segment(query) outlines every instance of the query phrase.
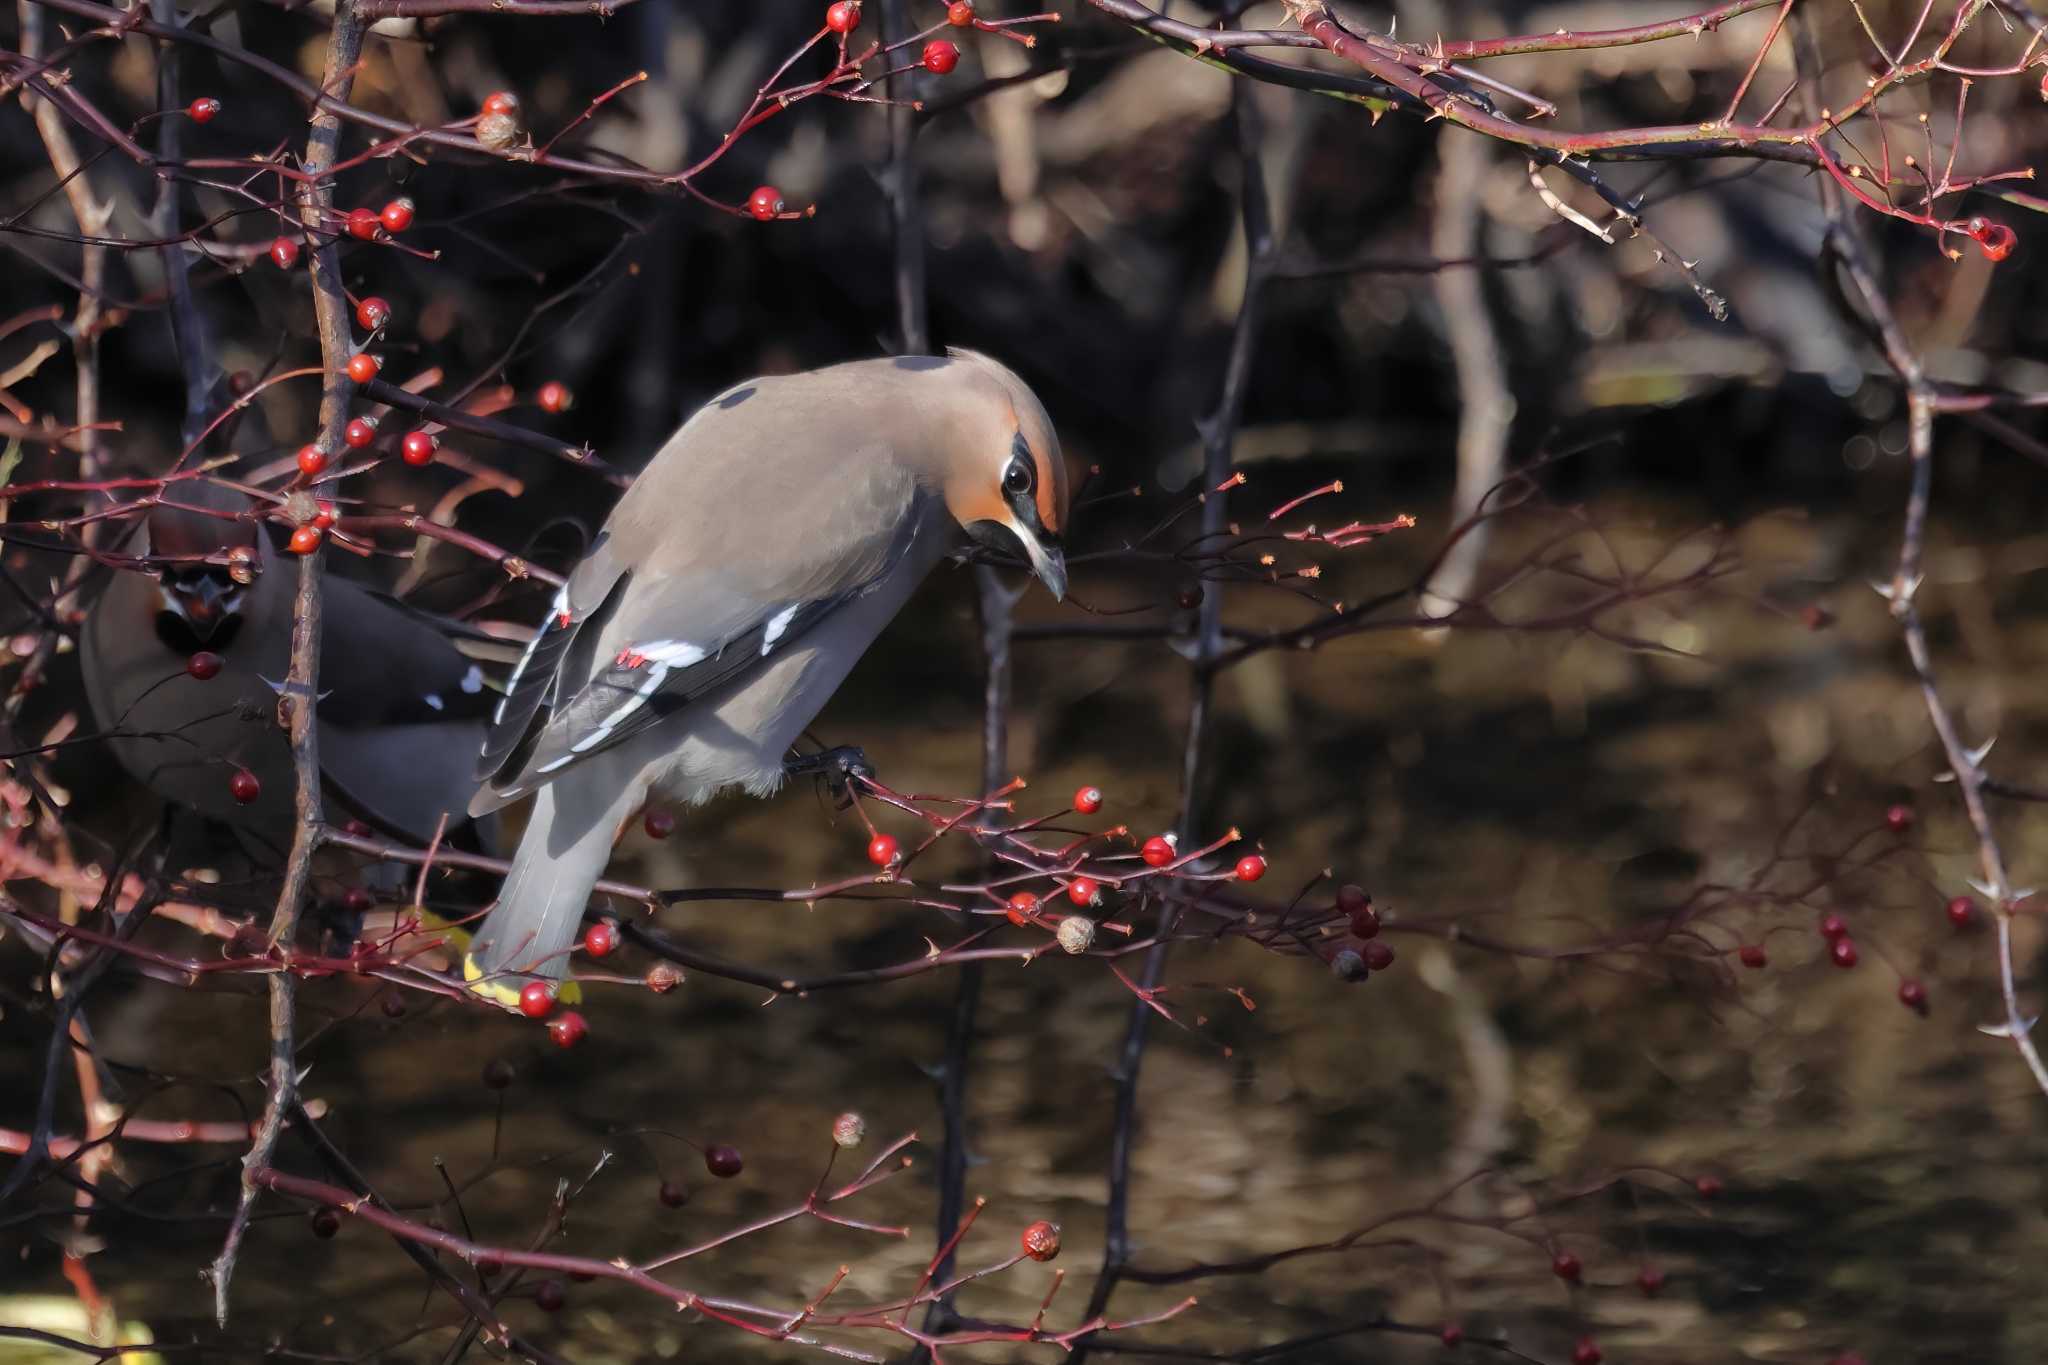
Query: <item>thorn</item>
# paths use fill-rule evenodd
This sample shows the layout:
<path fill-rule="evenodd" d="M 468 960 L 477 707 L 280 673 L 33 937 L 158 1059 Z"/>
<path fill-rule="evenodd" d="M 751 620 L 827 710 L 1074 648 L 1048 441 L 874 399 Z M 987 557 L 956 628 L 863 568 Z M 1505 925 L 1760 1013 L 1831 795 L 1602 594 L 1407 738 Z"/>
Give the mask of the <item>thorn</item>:
<path fill-rule="evenodd" d="M 1979 1032 L 1991 1037 L 2004 1038 L 2014 1038 L 2030 1034 L 2032 1030 L 2039 1020 L 2039 1016 L 2034 1016 L 2021 1021 L 2017 1027 L 2010 1021 L 1995 1025 L 1978 1025 Z"/>
<path fill-rule="evenodd" d="M 1980 747 L 1974 750 L 1966 750 L 1966 755 L 1969 759 L 1972 767 L 1981 769 L 1984 760 L 1992 750 L 1997 740 L 1995 735 Z"/>
<path fill-rule="evenodd" d="M 1994 901 L 2002 903 L 2005 899 L 2000 893 L 1997 887 L 1986 882 L 1975 878 L 1967 878 L 1966 883 L 1983 896 Z"/>

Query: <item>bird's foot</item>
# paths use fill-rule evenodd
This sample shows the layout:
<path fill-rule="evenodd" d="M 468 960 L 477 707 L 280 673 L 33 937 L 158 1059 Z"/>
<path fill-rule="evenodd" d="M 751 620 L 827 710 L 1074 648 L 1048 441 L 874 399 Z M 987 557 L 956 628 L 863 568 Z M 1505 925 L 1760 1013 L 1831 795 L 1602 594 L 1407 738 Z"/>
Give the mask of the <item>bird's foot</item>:
<path fill-rule="evenodd" d="M 858 779 L 873 779 L 876 771 L 859 746 L 836 746 L 812 754 L 793 757 L 785 763 L 785 773 L 790 777 L 815 777 L 821 779 L 837 807 L 843 809 L 852 802 L 852 782 Z"/>

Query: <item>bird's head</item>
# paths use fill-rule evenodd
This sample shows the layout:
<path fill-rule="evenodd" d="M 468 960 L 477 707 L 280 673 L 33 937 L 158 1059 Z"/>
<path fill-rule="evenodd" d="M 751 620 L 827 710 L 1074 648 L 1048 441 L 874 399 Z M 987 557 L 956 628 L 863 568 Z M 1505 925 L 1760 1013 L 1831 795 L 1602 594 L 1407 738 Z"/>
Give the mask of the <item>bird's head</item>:
<path fill-rule="evenodd" d="M 188 634 L 195 646 L 222 645 L 238 624 L 247 584 L 239 579 L 233 566 L 221 561 L 241 550 L 249 566 L 240 577 L 259 567 L 257 529 L 251 521 L 233 519 L 233 513 L 247 508 L 240 496 L 200 480 L 171 484 L 148 516 L 148 554 L 165 562 L 159 567 L 160 627 Z"/>
<path fill-rule="evenodd" d="M 1031 390 L 1011 370 L 977 353 L 955 350 L 945 363 L 958 383 L 959 402 L 949 420 L 942 483 L 946 506 L 962 527 L 981 545 L 1012 554 L 1027 564 L 1057 600 L 1065 595 L 1066 571 L 1061 542 L 1069 511 L 1066 467 L 1049 417 Z"/>

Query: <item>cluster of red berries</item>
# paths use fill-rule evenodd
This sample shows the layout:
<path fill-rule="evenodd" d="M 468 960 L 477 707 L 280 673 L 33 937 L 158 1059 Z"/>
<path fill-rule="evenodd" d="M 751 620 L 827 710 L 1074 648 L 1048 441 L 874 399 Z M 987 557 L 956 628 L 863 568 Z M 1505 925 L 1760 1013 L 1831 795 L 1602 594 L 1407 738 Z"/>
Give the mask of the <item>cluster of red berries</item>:
<path fill-rule="evenodd" d="M 588 1032 L 587 1022 L 579 1012 L 567 1010 L 555 1014 L 556 998 L 555 988 L 548 982 L 536 980 L 527 983 L 520 992 L 519 1009 L 529 1018 L 548 1020 L 547 1027 L 551 1039 L 559 1048 L 570 1049 L 580 1043 Z"/>
<path fill-rule="evenodd" d="M 2009 226 L 1974 215 L 1962 225 L 1962 232 L 1976 242 L 1985 256 L 1993 262 L 2000 262 L 2008 258 L 2017 245 L 2017 234 Z"/>
<path fill-rule="evenodd" d="M 380 232 L 395 236 L 411 226 L 416 215 L 416 206 L 410 198 L 401 196 L 388 202 L 378 211 L 362 205 L 351 209 L 344 220 L 345 230 L 352 236 L 360 240 L 374 240 Z"/>
<path fill-rule="evenodd" d="M 1838 968 L 1849 969 L 1855 967 L 1859 960 L 1859 953 L 1846 922 L 1838 913 L 1830 912 L 1823 917 L 1819 926 L 1821 935 L 1828 942 L 1830 959 Z"/>

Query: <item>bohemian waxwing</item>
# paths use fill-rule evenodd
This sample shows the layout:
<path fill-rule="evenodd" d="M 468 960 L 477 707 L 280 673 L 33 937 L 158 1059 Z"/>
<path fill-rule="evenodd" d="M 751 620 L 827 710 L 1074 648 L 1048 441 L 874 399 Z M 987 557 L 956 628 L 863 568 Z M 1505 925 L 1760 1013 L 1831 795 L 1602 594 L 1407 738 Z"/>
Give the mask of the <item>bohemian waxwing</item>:
<path fill-rule="evenodd" d="M 287 739 L 277 720 L 277 689 L 288 673 L 296 583 L 291 564 L 274 553 L 243 495 L 203 480 L 171 483 L 126 552 L 172 560 L 157 571 L 118 571 L 93 606 L 81 636 L 81 664 L 90 703 L 118 763 L 164 800 L 222 822 L 276 855 L 288 848 L 293 828 L 294 781 Z M 427 620 L 347 580 L 331 575 L 323 581 L 319 757 L 328 794 L 344 812 L 419 843 L 431 838 L 444 811 L 453 829 L 466 822 L 474 753 L 485 735 L 490 700 L 482 672 Z M 188 661 L 201 650 L 221 657 L 219 674 L 203 680 L 188 673 Z M 230 786 L 239 768 L 258 781 L 254 800 L 239 801 Z M 239 550 L 247 556 L 241 575 L 217 561 Z"/>
<path fill-rule="evenodd" d="M 1065 570 L 1057 539 L 1067 515 L 1067 481 L 1055 434 L 1040 402 L 1014 373 L 984 356 L 959 350 L 944 358 L 877 359 L 742 383 L 709 402 L 670 438 L 620 501 L 515 669 L 481 755 L 476 814 L 539 792 L 500 898 L 472 941 L 464 971 L 478 992 L 511 1007 L 528 981 L 562 979 L 589 898 L 623 826 L 651 796 L 698 804 L 729 786 L 766 796 L 783 781 L 789 748 L 953 541 L 954 525 L 1026 562 L 1057 598 L 1065 592 Z"/>

